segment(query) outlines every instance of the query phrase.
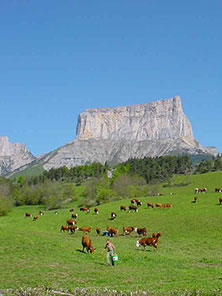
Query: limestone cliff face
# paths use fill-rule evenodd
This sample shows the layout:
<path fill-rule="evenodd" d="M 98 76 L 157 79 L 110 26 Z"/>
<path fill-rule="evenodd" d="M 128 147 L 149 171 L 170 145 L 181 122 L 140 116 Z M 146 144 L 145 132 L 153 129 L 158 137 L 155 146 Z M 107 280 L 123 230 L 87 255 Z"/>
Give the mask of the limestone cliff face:
<path fill-rule="evenodd" d="M 193 138 L 191 125 L 183 111 L 180 97 L 177 96 L 170 99 L 162 100 L 149 103 L 122 107 L 110 108 L 87 109 L 87 110 L 79 115 L 77 130 L 77 140 L 86 140 L 90 139 L 103 140 L 113 140 L 117 141 L 122 139 L 135 141 L 154 140 L 172 139 L 184 137 Z"/>
<path fill-rule="evenodd" d="M 26 146 L 24 144 L 16 143 L 10 143 L 8 137 L 4 136 L 3 136 L 1 137 L 0 138 L 0 175 L 6 175 L 18 168 L 27 164 L 34 160 L 35 158 L 28 150 Z"/>

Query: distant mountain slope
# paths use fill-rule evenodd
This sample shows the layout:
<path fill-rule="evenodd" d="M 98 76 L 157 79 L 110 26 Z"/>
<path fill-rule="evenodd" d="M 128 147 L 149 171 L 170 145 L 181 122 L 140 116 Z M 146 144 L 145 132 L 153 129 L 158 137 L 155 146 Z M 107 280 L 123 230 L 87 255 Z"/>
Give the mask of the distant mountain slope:
<path fill-rule="evenodd" d="M 24 144 L 16 143 L 10 143 L 8 137 L 4 136 L 0 136 L 0 175 L 7 175 L 12 172 L 18 168 L 23 166 L 35 160 L 35 158 L 32 154 L 27 148 Z"/>

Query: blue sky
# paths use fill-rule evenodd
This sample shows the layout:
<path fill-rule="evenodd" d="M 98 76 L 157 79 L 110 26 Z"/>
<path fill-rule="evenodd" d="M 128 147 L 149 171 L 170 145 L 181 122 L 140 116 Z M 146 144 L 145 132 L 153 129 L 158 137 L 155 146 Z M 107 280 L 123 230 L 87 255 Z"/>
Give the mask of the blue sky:
<path fill-rule="evenodd" d="M 0 104 L 1 108 L 0 125 L 0 135 L 7 135 L 11 142 L 25 143 L 34 155 L 48 152 L 71 141 L 75 137 L 78 114 L 87 108 L 98 107 L 108 107 L 149 102 L 180 95 L 185 113 L 191 121 L 195 138 L 203 145 L 215 145 L 222 152 L 222 139 L 221 135 L 222 117 L 222 0 L 197 0 L 193 1 L 163 0 L 65 0 L 38 0 L 0 0 Z"/>

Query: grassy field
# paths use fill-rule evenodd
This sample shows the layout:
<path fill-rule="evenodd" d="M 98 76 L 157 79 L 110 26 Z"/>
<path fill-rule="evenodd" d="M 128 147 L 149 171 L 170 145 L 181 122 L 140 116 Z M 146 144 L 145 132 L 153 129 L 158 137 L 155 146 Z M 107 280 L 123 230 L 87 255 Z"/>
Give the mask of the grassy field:
<path fill-rule="evenodd" d="M 208 174 L 191 176 L 187 177 L 183 176 L 176 177 L 173 182 L 175 187 L 162 187 L 163 196 L 140 198 L 143 203 L 138 213 L 120 212 L 119 208 L 122 204 L 128 206 L 130 201 L 126 199 L 99 206 L 100 211 L 99 215 L 80 213 L 74 204 L 59 211 L 59 215 L 54 215 L 54 211 L 45 211 L 45 215 L 34 221 L 30 218 L 24 218 L 24 213 L 29 212 L 36 216 L 39 210 L 45 210 L 39 206 L 15 207 L 8 216 L 0 218 L 0 288 L 38 287 L 42 286 L 56 289 L 63 288 L 71 290 L 77 287 L 106 287 L 119 290 L 143 290 L 156 291 L 160 293 L 182 289 L 202 289 L 207 293 L 212 289 L 222 289 L 222 206 L 218 205 L 218 199 L 222 194 L 213 192 L 215 187 L 222 187 L 222 172 Z M 117 249 L 119 261 L 114 268 L 106 266 L 106 254 L 102 255 L 100 253 L 105 244 L 106 237 L 97 236 L 95 231 L 96 227 L 106 228 L 108 226 L 118 227 L 121 235 L 123 226 L 147 227 L 149 237 L 153 232 L 162 231 L 157 251 L 149 247 L 146 251 L 135 246 L 137 238 L 136 234 L 111 238 Z M 78 215 L 78 226 L 92 226 L 92 232 L 90 236 L 94 245 L 97 249 L 95 253 L 91 254 L 82 253 L 81 239 L 82 233 L 77 231 L 74 235 L 60 232 L 60 228 L 70 216 L 69 209 L 73 205 Z M 148 209 L 146 204 L 148 202 L 172 203 L 174 207 L 166 209 Z M 199 194 L 197 204 L 192 203 L 195 187 L 208 187 L 208 194 Z M 109 220 L 111 211 L 117 212 L 117 218 L 113 221 Z M 187 186 L 182 185 L 187 182 Z M 174 195 L 170 196 L 171 191 Z"/>

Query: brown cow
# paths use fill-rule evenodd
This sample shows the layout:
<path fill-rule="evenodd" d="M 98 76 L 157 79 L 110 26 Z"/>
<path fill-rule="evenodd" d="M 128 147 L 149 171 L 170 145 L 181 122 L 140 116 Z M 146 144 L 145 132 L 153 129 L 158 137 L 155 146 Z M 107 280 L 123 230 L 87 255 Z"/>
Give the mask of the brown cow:
<path fill-rule="evenodd" d="M 62 232 L 67 231 L 68 233 L 69 229 L 69 226 L 66 225 L 62 225 L 60 231 L 64 231 Z"/>
<path fill-rule="evenodd" d="M 129 234 L 134 231 L 135 228 L 133 227 L 123 227 L 123 235 Z"/>
<path fill-rule="evenodd" d="M 129 211 L 127 212 L 131 212 L 132 209 L 134 212 L 138 212 L 138 208 L 134 205 L 130 205 L 129 207 Z"/>
<path fill-rule="evenodd" d="M 114 212 L 112 212 L 111 215 L 111 220 L 114 220 L 117 216 L 118 215 Z"/>
<path fill-rule="evenodd" d="M 196 197 L 195 195 L 193 202 L 194 203 L 196 203 L 198 199 L 197 195 Z"/>
<path fill-rule="evenodd" d="M 116 228 L 111 227 L 107 227 L 107 229 L 109 233 L 109 235 L 113 237 L 113 236 L 117 236 L 118 234 L 118 229 Z"/>
<path fill-rule="evenodd" d="M 203 192 L 201 193 L 206 193 L 207 192 L 207 188 L 195 188 L 195 193 L 197 194 Z"/>
<path fill-rule="evenodd" d="M 217 192 L 221 193 L 222 192 L 222 188 L 215 188 L 215 192 Z"/>
<path fill-rule="evenodd" d="M 148 208 L 150 207 L 154 208 L 154 206 L 152 202 L 148 202 L 147 204 Z"/>
<path fill-rule="evenodd" d="M 32 214 L 28 213 L 25 213 L 25 217 L 32 217 Z"/>
<path fill-rule="evenodd" d="M 78 230 L 78 227 L 74 225 L 70 225 L 72 226 L 68 226 L 68 228 L 71 233 L 75 233 L 76 230 Z"/>
<path fill-rule="evenodd" d="M 90 212 L 90 209 L 86 207 L 81 207 L 80 210 L 81 211 L 88 213 Z"/>
<path fill-rule="evenodd" d="M 66 223 L 68 224 L 66 225 L 75 225 L 76 224 L 76 220 L 72 219 L 67 219 Z"/>
<path fill-rule="evenodd" d="M 40 211 L 39 210 L 39 215 L 44 215 L 44 212 Z"/>
<path fill-rule="evenodd" d="M 74 210 L 72 207 L 69 211 L 69 212 L 73 212 Z"/>
<path fill-rule="evenodd" d="M 122 205 L 120 207 L 121 212 L 122 210 L 125 211 L 126 211 L 126 207 Z"/>
<path fill-rule="evenodd" d="M 36 221 L 38 218 L 38 216 L 34 216 L 33 219 L 33 221 Z"/>
<path fill-rule="evenodd" d="M 147 231 L 145 227 L 143 228 L 135 228 L 135 232 L 139 235 L 141 235 L 145 236 L 147 233 Z"/>
<path fill-rule="evenodd" d="M 90 237 L 86 235 L 82 237 L 82 241 L 83 251 L 84 252 L 85 247 L 87 251 L 88 252 L 92 253 L 97 249 L 92 246 L 92 242 L 90 238 L 88 238 Z"/>
<path fill-rule="evenodd" d="M 87 233 L 91 232 L 91 227 L 81 227 L 80 226 L 79 231 L 85 232 L 83 233 L 86 233 L 89 232 Z"/>
<path fill-rule="evenodd" d="M 164 206 L 160 203 L 156 203 L 155 206 L 161 208 Z"/>
<path fill-rule="evenodd" d="M 168 204 L 162 204 L 162 207 L 166 208 L 171 207 L 172 207 L 172 204 L 170 203 L 166 203 Z"/>
<path fill-rule="evenodd" d="M 221 206 L 222 202 L 222 198 L 219 198 L 219 203 Z"/>
<path fill-rule="evenodd" d="M 97 214 L 99 213 L 99 209 L 98 208 L 94 208 L 94 213 Z"/>
<path fill-rule="evenodd" d="M 144 251 L 147 245 L 148 246 L 153 246 L 155 249 L 156 251 L 157 247 L 158 240 L 157 238 L 153 238 L 152 236 L 152 238 L 148 237 L 149 238 L 144 237 L 146 238 L 143 238 L 136 242 L 136 246 L 139 247 L 140 245 L 144 247 Z"/>
<path fill-rule="evenodd" d="M 96 230 L 97 235 L 100 235 L 101 233 L 101 228 L 97 227 Z"/>
<path fill-rule="evenodd" d="M 70 216 L 75 219 L 79 216 L 78 215 L 76 212 L 76 214 L 74 213 Z"/>
<path fill-rule="evenodd" d="M 137 204 L 137 206 L 141 206 L 142 204 L 142 202 L 140 200 L 136 199 L 132 199 L 131 202 L 131 204 Z"/>
<path fill-rule="evenodd" d="M 155 233 L 152 233 L 152 237 L 154 238 L 158 238 L 157 239 L 161 236 L 161 232 L 156 232 L 158 233 L 153 232 Z"/>

